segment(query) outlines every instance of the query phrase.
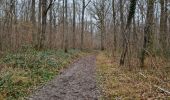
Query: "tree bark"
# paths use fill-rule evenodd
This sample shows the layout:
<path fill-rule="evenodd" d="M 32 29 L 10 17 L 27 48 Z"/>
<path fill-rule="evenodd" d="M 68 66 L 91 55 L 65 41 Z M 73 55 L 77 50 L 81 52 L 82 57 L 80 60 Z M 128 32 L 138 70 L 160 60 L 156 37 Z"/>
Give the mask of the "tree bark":
<path fill-rule="evenodd" d="M 145 57 L 147 53 L 148 52 L 152 52 L 153 50 L 152 51 L 153 47 L 153 28 L 154 20 L 153 22 L 154 16 L 154 1 L 156 0 L 147 0 L 148 3 L 147 10 L 146 23 L 144 31 L 144 39 L 143 43 L 144 41 L 141 55 L 141 67 L 143 68 L 144 67 L 144 63 Z"/>
<path fill-rule="evenodd" d="M 123 41 L 124 45 L 123 43 L 123 49 L 120 60 L 120 66 L 124 65 L 126 56 L 128 52 L 128 48 L 129 42 L 128 44 L 129 40 L 128 36 L 129 38 L 128 34 L 129 36 L 128 32 L 130 31 L 131 23 L 135 13 L 137 0 L 131 0 L 130 5 L 129 14 L 128 15 L 126 27 L 123 33 L 123 39 L 124 43 Z"/>
<path fill-rule="evenodd" d="M 41 16 L 42 12 L 41 8 L 42 4 L 42 0 L 39 0 L 38 11 L 39 9 L 38 16 L 38 29 L 37 40 L 36 49 L 39 49 L 40 38 L 41 32 L 41 19 L 42 21 Z"/>
<path fill-rule="evenodd" d="M 32 45 L 35 45 L 36 37 L 35 30 L 34 32 L 35 29 L 34 28 L 36 27 L 36 23 L 35 12 L 35 0 L 32 0 L 32 4 L 31 7 L 32 5 L 31 10 L 31 20 L 33 28 L 32 29 Z"/>
<path fill-rule="evenodd" d="M 61 43 L 62 47 L 60 48 L 64 49 L 65 43 L 65 0 L 63 0 L 62 4 L 63 2 L 62 12 L 63 10 L 62 14 L 63 12 L 63 17 L 62 15 L 63 19 L 62 17 L 63 23 L 63 28 L 62 41 L 62 45 Z"/>
<path fill-rule="evenodd" d="M 113 56 L 115 51 L 116 53 L 117 49 L 117 41 L 116 37 L 117 39 L 116 32 L 116 18 L 115 5 L 115 0 L 112 0 L 112 6 L 113 20 L 113 31 L 114 39 L 114 43 Z"/>
<path fill-rule="evenodd" d="M 75 46 L 76 42 L 75 44 L 76 38 L 76 31 L 75 33 L 76 25 L 76 7 L 75 0 L 73 0 L 73 49 L 75 49 Z"/>
<path fill-rule="evenodd" d="M 120 28 L 121 35 L 122 37 L 125 38 L 124 37 L 123 33 L 124 27 L 124 23 L 123 14 L 124 16 L 123 11 L 124 11 L 123 7 L 124 9 L 123 0 L 121 0 L 119 1 L 120 7 L 120 26 L 121 30 Z M 126 44 L 124 43 L 124 39 L 123 39 L 123 43 L 122 41 L 123 44 L 122 45 Z"/>
<path fill-rule="evenodd" d="M 68 19 L 67 8 L 68 10 L 67 5 L 67 0 L 65 0 L 65 33 L 64 31 L 65 35 L 65 50 L 66 54 L 68 51 L 68 20 L 67 17 Z"/>
<path fill-rule="evenodd" d="M 82 24 L 81 31 L 81 51 L 83 49 L 84 41 L 84 19 L 85 7 L 85 0 L 83 0 L 82 15 L 82 20 L 81 18 L 82 23 L 81 26 Z"/>
<path fill-rule="evenodd" d="M 41 16 L 42 20 L 41 32 L 40 36 L 39 47 L 37 48 L 42 49 L 45 47 L 45 37 L 46 25 L 46 21 L 47 17 L 46 13 L 47 7 L 47 0 L 42 0 L 42 18 Z"/>
<path fill-rule="evenodd" d="M 168 29 L 167 24 L 167 18 L 168 20 L 167 15 L 167 9 L 168 9 L 166 5 L 167 5 L 167 0 L 160 0 L 161 8 L 160 24 L 160 41 L 162 49 L 161 47 L 162 51 L 163 49 L 164 55 L 166 54 L 167 40 L 167 27 Z"/>
<path fill-rule="evenodd" d="M 52 16 L 53 12 L 53 5 L 50 9 L 50 13 L 49 14 L 50 18 L 50 22 L 49 25 L 50 23 L 49 28 L 50 26 L 49 30 L 50 28 L 49 39 L 49 46 L 51 49 L 52 45 L 52 36 L 53 30 L 52 26 L 53 22 L 52 24 L 53 18 L 53 14 Z M 53 0 L 50 0 L 51 3 Z"/>

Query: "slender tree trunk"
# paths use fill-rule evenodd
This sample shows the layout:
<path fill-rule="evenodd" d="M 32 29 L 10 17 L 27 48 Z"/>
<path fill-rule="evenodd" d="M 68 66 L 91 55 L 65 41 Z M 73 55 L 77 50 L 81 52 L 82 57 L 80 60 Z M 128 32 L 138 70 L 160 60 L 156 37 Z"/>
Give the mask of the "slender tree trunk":
<path fill-rule="evenodd" d="M 105 42 L 104 44 L 105 40 L 105 32 L 106 34 L 105 29 L 105 25 L 104 16 L 102 16 L 103 18 L 101 20 L 101 49 L 102 51 L 105 50 Z"/>
<path fill-rule="evenodd" d="M 35 0 L 32 0 L 32 4 L 31 7 L 32 5 L 31 10 L 31 20 L 33 28 L 32 29 L 32 45 L 35 45 L 36 37 L 35 30 L 34 32 L 35 29 L 34 28 L 36 27 L 36 23 L 35 12 Z"/>
<path fill-rule="evenodd" d="M 128 33 L 130 32 L 131 23 L 135 13 L 137 0 L 131 0 L 130 5 L 129 14 L 128 15 L 126 27 L 123 33 L 123 42 L 124 40 L 123 44 L 124 43 L 123 47 L 123 51 L 121 55 L 120 62 L 120 66 L 124 65 L 126 56 L 128 52 L 128 48 L 129 42 L 128 44 L 129 41 L 128 36 L 129 38 L 128 34 L 129 35 Z"/>
<path fill-rule="evenodd" d="M 154 1 L 156 0 L 147 0 L 148 3 L 147 10 L 146 23 L 144 31 L 144 40 L 143 47 L 141 55 L 141 67 L 143 68 L 144 67 L 144 63 L 145 57 L 147 53 L 148 52 L 152 52 L 153 46 L 153 28 L 154 20 L 153 22 L 154 16 Z"/>
<path fill-rule="evenodd" d="M 168 0 L 165 0 L 165 17 L 164 24 L 165 22 L 164 30 L 166 35 L 165 42 L 165 52 L 169 51 L 168 50 L 168 47 L 167 49 L 168 45 L 168 37 L 167 39 L 168 31 L 168 6 L 169 8 L 168 4 Z M 165 54 L 166 56 L 166 53 Z"/>
<path fill-rule="evenodd" d="M 101 22 L 102 26 L 101 24 L 101 49 L 102 51 L 105 50 L 104 45 L 104 27 L 103 22 Z"/>
<path fill-rule="evenodd" d="M 93 49 L 93 24 L 92 15 L 90 18 L 90 23 L 91 21 L 90 27 L 91 39 L 91 45 Z"/>
<path fill-rule="evenodd" d="M 100 17 L 101 17 L 100 23 L 101 25 L 101 50 L 105 50 L 105 39 L 106 35 L 105 24 L 105 2 L 107 1 L 102 0 L 101 7 L 101 13 Z"/>
<path fill-rule="evenodd" d="M 165 29 L 166 26 L 165 19 L 166 21 L 165 16 L 166 16 L 165 13 L 165 0 L 160 0 L 161 7 L 161 11 L 160 22 L 160 42 L 162 47 L 161 50 L 162 48 L 164 52 L 166 45 L 166 40 L 165 42 L 166 38 L 166 34 Z"/>
<path fill-rule="evenodd" d="M 76 31 L 75 33 L 76 25 L 76 7 L 75 0 L 73 0 L 73 49 L 75 49 L 75 46 L 76 42 L 75 44 L 76 38 Z"/>
<path fill-rule="evenodd" d="M 113 19 L 113 31 L 114 39 L 114 43 L 113 56 L 114 54 L 117 50 L 117 42 L 116 29 L 116 18 L 115 5 L 115 0 L 112 0 L 112 5 Z"/>
<path fill-rule="evenodd" d="M 160 34 L 162 38 L 161 37 L 162 41 L 161 39 L 162 44 L 162 48 L 164 53 L 164 55 L 166 55 L 167 47 L 168 42 L 167 41 L 168 25 L 167 21 L 168 23 L 168 12 L 167 14 L 168 8 L 168 2 L 169 1 L 165 0 L 163 4 L 161 2 L 161 10 L 164 10 L 162 11 L 161 12 L 161 16 L 162 20 L 160 22 L 162 26 L 160 26 L 161 30 L 160 28 Z M 163 0 L 162 1 L 163 3 Z"/>
<path fill-rule="evenodd" d="M 9 48 L 11 48 L 12 49 L 14 45 L 13 44 L 13 34 L 14 34 L 13 30 L 13 26 L 15 19 L 15 14 L 16 16 L 15 11 L 15 2 L 17 1 L 13 0 L 10 0 L 10 24 L 9 31 L 10 29 L 9 34 L 9 38 L 10 36 L 9 41 Z"/>
<path fill-rule="evenodd" d="M 45 46 L 45 38 L 46 26 L 46 22 L 47 16 L 46 12 L 47 8 L 47 0 L 42 0 L 42 18 L 41 16 L 42 20 L 41 33 L 40 37 L 39 48 L 39 49 L 43 49 Z"/>
<path fill-rule="evenodd" d="M 2 23 L 0 20 L 0 51 L 2 51 L 2 40 L 3 38 L 2 37 L 3 30 L 2 26 L 3 28 Z M 0 12 L 0 14 L 1 14 L 1 13 Z"/>
<path fill-rule="evenodd" d="M 122 44 L 124 48 L 124 44 L 125 44 L 124 41 L 124 37 L 123 33 L 124 27 L 124 23 L 123 14 L 124 16 L 123 11 L 124 11 L 123 7 L 124 9 L 123 0 L 119 0 L 120 8 L 120 29 L 121 35 L 123 38 L 122 42 L 123 41 L 122 43 L 124 43 Z"/>
<path fill-rule="evenodd" d="M 65 35 L 65 50 L 66 54 L 68 51 L 68 20 L 67 17 L 68 19 L 67 8 L 68 10 L 67 5 L 67 0 L 65 0 L 65 33 L 64 31 Z"/>
<path fill-rule="evenodd" d="M 42 4 L 42 0 L 39 0 L 39 3 L 38 8 L 39 6 L 38 11 L 39 9 L 38 16 L 38 28 L 37 41 L 36 48 L 39 49 L 40 38 L 41 32 L 41 16 L 42 12 L 41 8 Z"/>
<path fill-rule="evenodd" d="M 134 16 L 133 18 L 133 43 L 137 43 L 134 45 L 137 45 L 138 40 L 137 42 L 138 39 L 136 38 L 138 38 L 136 30 L 137 30 L 136 27 L 136 21 Z"/>
<path fill-rule="evenodd" d="M 170 37 L 170 17 L 168 18 L 169 22 L 169 32 L 168 33 Z M 170 39 L 169 37 L 168 44 L 168 50 L 170 46 Z M 169 12 L 170 14 L 170 9 Z"/>
<path fill-rule="evenodd" d="M 81 33 L 81 51 L 83 49 L 84 43 L 84 19 L 85 7 L 85 0 L 83 0 L 82 15 L 82 20 L 81 18 L 82 22 Z"/>
<path fill-rule="evenodd" d="M 50 9 L 50 14 L 49 12 L 50 19 L 50 23 L 48 24 L 50 24 L 49 28 L 50 26 L 49 30 L 50 28 L 49 41 L 49 46 L 51 49 L 52 45 L 52 36 L 53 30 L 52 26 L 53 22 L 52 24 L 53 18 L 53 14 L 52 16 L 53 12 L 53 5 Z M 50 0 L 51 3 L 53 0 Z"/>
<path fill-rule="evenodd" d="M 25 21 L 28 22 L 29 22 L 30 18 L 29 17 L 29 11 L 31 3 L 31 0 L 27 0 L 26 2 L 27 2 L 25 13 L 26 17 L 25 15 Z"/>

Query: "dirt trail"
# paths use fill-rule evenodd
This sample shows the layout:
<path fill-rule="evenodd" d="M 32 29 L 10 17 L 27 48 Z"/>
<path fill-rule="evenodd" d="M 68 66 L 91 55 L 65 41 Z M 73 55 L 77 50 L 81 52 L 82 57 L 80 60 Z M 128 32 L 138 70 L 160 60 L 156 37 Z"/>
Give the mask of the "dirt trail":
<path fill-rule="evenodd" d="M 98 100 L 99 94 L 99 92 L 96 85 L 95 70 L 96 65 L 95 64 L 96 60 L 95 56 L 87 56 L 89 57 L 85 57 L 77 61 L 69 67 L 70 68 L 66 70 L 61 73 L 61 75 L 57 76 L 57 77 L 42 88 L 36 91 L 34 95 L 29 98 L 29 100 Z"/>

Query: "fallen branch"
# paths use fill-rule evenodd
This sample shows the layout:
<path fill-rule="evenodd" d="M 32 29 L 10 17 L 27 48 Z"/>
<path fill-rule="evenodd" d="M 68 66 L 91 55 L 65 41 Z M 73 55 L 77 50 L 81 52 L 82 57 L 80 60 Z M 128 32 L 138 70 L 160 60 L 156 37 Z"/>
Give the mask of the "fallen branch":
<path fill-rule="evenodd" d="M 139 74 L 145 78 L 146 78 L 148 77 L 143 74 L 144 73 L 139 72 Z"/>
<path fill-rule="evenodd" d="M 156 85 L 153 86 L 164 92 L 168 94 L 169 95 L 170 95 L 170 91 L 166 90 L 165 89 L 160 87 Z"/>

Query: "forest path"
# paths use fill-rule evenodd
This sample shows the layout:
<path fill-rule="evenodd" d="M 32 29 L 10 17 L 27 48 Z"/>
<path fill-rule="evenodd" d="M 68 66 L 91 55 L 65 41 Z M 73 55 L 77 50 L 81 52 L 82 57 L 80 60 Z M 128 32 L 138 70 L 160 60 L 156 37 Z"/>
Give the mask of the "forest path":
<path fill-rule="evenodd" d="M 37 90 L 34 95 L 29 98 L 29 100 L 98 100 L 99 96 L 99 93 L 96 82 L 96 57 L 94 56 L 89 56 L 80 59 L 73 63 L 68 69 L 64 70 L 64 71 L 45 86 L 40 89 Z"/>

